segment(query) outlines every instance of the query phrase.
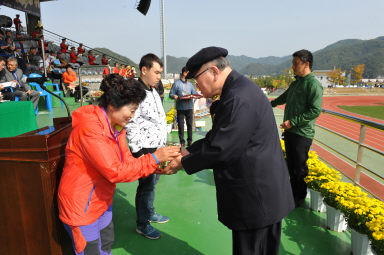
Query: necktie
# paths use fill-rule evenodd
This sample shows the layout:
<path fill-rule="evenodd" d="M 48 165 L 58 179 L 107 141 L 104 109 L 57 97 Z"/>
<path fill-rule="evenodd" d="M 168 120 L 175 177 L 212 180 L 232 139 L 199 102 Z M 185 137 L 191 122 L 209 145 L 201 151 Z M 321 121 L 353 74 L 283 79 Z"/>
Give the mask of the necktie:
<path fill-rule="evenodd" d="M 20 86 L 18 78 L 15 71 L 14 73 L 13 71 L 13 74 L 17 82 L 17 88 L 20 88 Z"/>

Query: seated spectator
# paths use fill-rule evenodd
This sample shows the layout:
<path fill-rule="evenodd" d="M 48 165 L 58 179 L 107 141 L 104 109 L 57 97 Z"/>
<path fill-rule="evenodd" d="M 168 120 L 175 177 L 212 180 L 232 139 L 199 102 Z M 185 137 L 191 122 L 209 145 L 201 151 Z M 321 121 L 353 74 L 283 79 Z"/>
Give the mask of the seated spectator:
<path fill-rule="evenodd" d="M 54 59 L 51 55 L 50 51 L 47 51 L 45 55 L 45 63 L 44 63 L 46 70 L 47 75 L 49 73 L 53 70 L 53 63 Z M 44 68 L 43 70 L 41 71 L 44 72 Z M 45 67 L 43 65 L 43 68 Z"/>
<path fill-rule="evenodd" d="M 62 60 L 62 54 L 61 52 L 57 52 L 56 54 L 52 53 L 51 70 L 49 76 L 50 77 L 55 80 L 59 80 L 54 82 L 55 83 L 60 83 L 60 86 L 62 86 L 62 73 L 65 72 L 65 66 L 69 64 L 67 62 Z M 64 62 L 62 64 L 61 60 L 62 61 Z"/>
<path fill-rule="evenodd" d="M 41 27 L 37 26 L 36 25 L 35 30 L 31 35 L 32 38 L 37 39 L 41 38 L 42 34 L 43 36 L 42 32 Z"/>
<path fill-rule="evenodd" d="M 42 59 L 37 53 L 37 48 L 35 47 L 31 47 L 29 52 L 27 56 L 27 67 L 28 73 L 40 73 L 40 72 L 42 65 Z"/>
<path fill-rule="evenodd" d="M 17 83 L 16 87 L 14 89 L 14 94 L 19 97 L 20 101 L 26 101 L 30 99 L 33 103 L 35 108 L 37 107 L 40 96 L 40 93 L 37 91 L 31 90 L 30 86 L 22 79 L 23 77 L 23 73 L 21 69 L 17 68 L 18 66 L 16 58 L 10 57 L 7 62 L 7 69 L 5 69 L 5 81 L 8 82 L 13 81 Z"/>
<path fill-rule="evenodd" d="M 13 39 L 12 31 L 8 30 L 6 30 L 5 35 L 5 40 L 7 38 L 11 38 L 12 41 Z"/>
<path fill-rule="evenodd" d="M 79 101 L 81 96 L 80 93 L 80 87 L 78 83 L 76 72 L 73 70 L 71 65 L 67 65 L 66 67 L 66 71 L 62 74 L 63 80 L 64 85 L 73 93 L 76 101 Z M 82 91 L 83 97 L 88 91 L 89 90 L 85 87 L 82 87 Z"/>
<path fill-rule="evenodd" d="M 135 66 L 132 66 L 131 69 L 130 77 L 133 78 L 137 75 L 136 74 Z"/>
<path fill-rule="evenodd" d="M 103 72 L 103 78 L 106 78 L 110 73 L 110 67 L 108 62 L 107 65 L 104 69 Z"/>
<path fill-rule="evenodd" d="M 11 57 L 15 57 L 15 52 L 14 54 L 16 47 L 14 45 L 11 37 L 6 37 L 5 43 L 6 45 L 2 47 L 4 51 L 6 56 L 5 56 L 6 58 Z"/>
<path fill-rule="evenodd" d="M 66 45 L 66 38 L 62 38 L 62 43 L 60 45 L 60 51 L 65 54 L 66 52 L 67 54 L 68 49 L 68 45 Z"/>
<path fill-rule="evenodd" d="M 68 64 L 68 62 L 66 58 L 65 54 L 64 54 L 60 52 L 58 52 L 57 55 L 57 57 L 55 61 L 57 60 L 59 61 L 55 63 L 59 63 L 57 65 L 57 67 L 64 69 L 63 72 L 65 72 L 65 69 Z"/>
<path fill-rule="evenodd" d="M 91 49 L 88 53 L 88 59 L 89 65 L 97 65 L 95 62 L 96 59 L 93 55 L 92 51 Z"/>
<path fill-rule="evenodd" d="M 19 57 L 25 56 L 26 52 L 24 51 L 26 50 L 24 45 L 25 41 L 24 41 L 22 36 L 20 32 L 16 33 L 16 38 L 15 42 L 14 42 L 17 54 L 17 55 L 21 56 Z"/>
<path fill-rule="evenodd" d="M 81 55 L 85 53 L 85 48 L 84 50 L 83 45 L 84 44 L 80 43 L 78 48 L 77 49 L 77 54 Z"/>
<path fill-rule="evenodd" d="M 105 54 L 102 55 L 101 64 L 104 65 L 108 65 L 108 64 L 111 59 L 107 59 Z"/>
<path fill-rule="evenodd" d="M 121 64 L 121 65 L 119 69 L 119 75 L 123 77 L 127 76 L 126 75 L 126 69 L 124 64 Z"/>
<path fill-rule="evenodd" d="M 0 33 L 0 56 L 4 57 L 5 59 L 7 56 L 7 55 L 5 51 L 5 49 L 9 48 L 8 47 L 3 37 L 4 37 L 3 33 Z"/>
<path fill-rule="evenodd" d="M 9 100 L 14 101 L 15 97 L 15 95 L 14 93 L 9 90 L 11 89 L 5 88 L 0 84 L 0 91 L 3 96 L 3 100 Z M 1 57 L 0 58 L 0 83 L 6 82 L 5 75 L 5 70 L 6 62 L 5 58 Z"/>
<path fill-rule="evenodd" d="M 26 52 L 25 43 L 20 33 L 16 33 L 16 40 L 14 43 L 16 49 L 15 50 L 15 55 L 18 61 L 18 65 L 21 70 L 22 68 L 23 73 L 27 73 L 28 70 L 26 64 Z"/>
<path fill-rule="evenodd" d="M 16 16 L 13 20 L 15 27 L 16 31 L 19 32 L 20 32 L 22 27 L 21 24 L 22 23 L 19 17 L 21 16 L 18 14 L 16 14 Z"/>
<path fill-rule="evenodd" d="M 44 52 L 47 52 L 48 42 L 45 42 L 44 40 L 44 36 L 40 36 L 42 37 L 40 39 L 42 39 L 44 43 Z M 42 54 L 42 49 L 43 51 L 42 44 L 41 40 L 39 40 L 38 41 L 38 47 L 40 50 L 41 56 Z"/>
<path fill-rule="evenodd" d="M 123 78 L 131 78 L 131 66 L 130 65 L 126 65 L 128 66 L 124 69 L 126 70 L 125 73 L 125 77 Z"/>
<path fill-rule="evenodd" d="M 74 64 L 78 63 L 77 62 L 78 55 L 75 50 L 75 47 L 72 46 L 71 48 L 70 55 L 70 63 Z"/>
<path fill-rule="evenodd" d="M 119 63 L 117 62 L 115 62 L 112 72 L 113 73 L 117 73 L 118 75 L 119 71 Z"/>

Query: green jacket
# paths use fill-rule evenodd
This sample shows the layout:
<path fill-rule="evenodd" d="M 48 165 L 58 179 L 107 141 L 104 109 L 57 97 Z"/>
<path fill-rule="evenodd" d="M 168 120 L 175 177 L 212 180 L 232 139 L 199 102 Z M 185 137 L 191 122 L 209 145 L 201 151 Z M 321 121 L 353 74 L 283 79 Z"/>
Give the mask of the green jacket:
<path fill-rule="evenodd" d="M 292 127 L 286 131 L 308 138 L 313 140 L 315 133 L 314 124 L 321 111 L 323 88 L 319 81 L 315 77 L 313 73 L 311 73 L 304 77 L 296 76 L 296 79 L 283 94 L 271 102 L 272 107 L 279 105 L 286 104 L 284 114 L 284 121 L 290 120 Z"/>

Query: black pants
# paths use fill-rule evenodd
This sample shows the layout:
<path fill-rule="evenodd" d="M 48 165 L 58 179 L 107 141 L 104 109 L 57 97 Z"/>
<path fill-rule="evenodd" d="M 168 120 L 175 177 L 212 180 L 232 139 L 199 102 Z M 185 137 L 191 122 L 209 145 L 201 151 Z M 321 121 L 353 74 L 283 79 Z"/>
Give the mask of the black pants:
<path fill-rule="evenodd" d="M 296 207 L 304 203 L 305 198 L 307 193 L 307 186 L 304 179 L 308 174 L 308 168 L 307 163 L 309 150 L 313 140 L 290 132 L 284 132 L 284 137 L 285 145 L 287 160 L 287 164 L 290 176 L 290 180 L 295 202 Z"/>
<path fill-rule="evenodd" d="M 13 92 L 9 91 L 8 91 L 4 89 L 2 92 L 1 90 L 1 92 L 3 96 L 3 100 L 7 100 L 14 101 L 15 99 L 15 94 Z"/>
<path fill-rule="evenodd" d="M 74 98 L 77 100 L 79 100 L 81 97 L 80 90 L 80 86 L 76 86 L 74 94 Z M 88 88 L 87 88 L 83 86 L 82 87 L 82 94 L 84 98 L 84 95 L 88 92 Z"/>
<path fill-rule="evenodd" d="M 193 109 L 188 109 L 190 110 L 177 110 L 178 131 L 179 136 L 179 140 L 181 144 L 185 144 L 184 135 L 184 117 L 186 118 L 186 122 L 187 128 L 188 137 L 187 140 L 188 144 L 192 143 L 192 131 L 193 113 Z"/>
<path fill-rule="evenodd" d="M 281 220 L 280 222 L 270 225 L 264 228 L 240 231 L 232 230 L 233 244 L 233 255 L 278 255 L 279 251 L 281 232 Z"/>

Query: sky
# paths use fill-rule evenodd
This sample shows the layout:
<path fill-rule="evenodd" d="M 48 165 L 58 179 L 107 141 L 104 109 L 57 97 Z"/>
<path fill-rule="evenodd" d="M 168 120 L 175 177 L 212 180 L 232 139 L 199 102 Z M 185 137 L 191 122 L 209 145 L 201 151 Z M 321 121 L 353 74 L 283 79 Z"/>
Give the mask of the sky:
<path fill-rule="evenodd" d="M 177 57 L 190 57 L 202 48 L 210 46 L 219 46 L 228 49 L 230 55 L 245 55 L 253 58 L 272 56 L 280 57 L 290 55 L 295 51 L 303 48 L 313 51 L 320 50 L 328 45 L 344 39 L 373 39 L 380 36 L 384 36 L 384 0 L 324 0 L 320 1 L 302 0 L 240 0 L 236 1 L 214 0 L 164 0 L 166 43 L 166 54 Z M 82 42 L 89 47 L 105 47 L 129 58 L 137 63 L 144 54 L 151 52 L 162 57 L 161 42 L 160 10 L 161 0 L 153 0 L 146 17 L 135 9 L 136 0 L 58 0 L 41 3 L 42 25 L 48 30 L 78 42 Z M 15 14 L 21 12 L 1 6 L 0 14 L 7 14 L 13 18 Z M 21 15 L 23 20 L 25 25 L 25 17 Z"/>

